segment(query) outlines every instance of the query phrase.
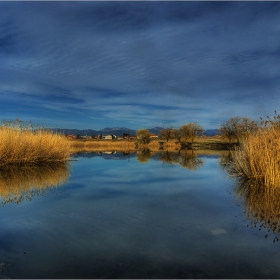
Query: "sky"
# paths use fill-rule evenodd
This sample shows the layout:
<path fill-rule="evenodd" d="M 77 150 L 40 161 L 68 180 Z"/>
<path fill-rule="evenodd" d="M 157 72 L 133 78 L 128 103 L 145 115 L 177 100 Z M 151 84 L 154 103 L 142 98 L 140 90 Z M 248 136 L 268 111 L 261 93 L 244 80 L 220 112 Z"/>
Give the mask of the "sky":
<path fill-rule="evenodd" d="M 280 2 L 183 2 L 126 2 L 90 2 L 38 1 L 40 2 L 0 2 L 0 119 L 10 120 L 19 119 L 50 127 L 85 129 L 101 129 L 107 127 L 126 127 L 132 129 L 150 128 L 160 126 L 177 128 L 189 122 L 196 122 L 206 129 L 218 128 L 222 123 L 232 117 L 239 116 L 257 120 L 261 117 L 273 116 L 275 110 L 280 111 Z"/>

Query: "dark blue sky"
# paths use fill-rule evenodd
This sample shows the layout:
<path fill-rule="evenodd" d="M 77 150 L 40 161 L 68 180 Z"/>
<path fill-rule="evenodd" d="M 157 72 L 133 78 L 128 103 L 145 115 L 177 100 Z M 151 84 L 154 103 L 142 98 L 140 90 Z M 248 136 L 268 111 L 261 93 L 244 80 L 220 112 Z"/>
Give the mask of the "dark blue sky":
<path fill-rule="evenodd" d="M 1 119 L 14 119 L 31 120 L 37 124 L 44 124 L 50 127 L 100 129 L 110 126 L 124 126 L 132 129 L 147 128 L 164 125 L 178 127 L 189 122 L 197 122 L 206 128 L 217 128 L 223 121 L 235 116 L 245 116 L 256 120 L 267 115 L 273 116 L 274 108 L 280 112 L 280 2 L 0 2 L 0 111 Z"/>

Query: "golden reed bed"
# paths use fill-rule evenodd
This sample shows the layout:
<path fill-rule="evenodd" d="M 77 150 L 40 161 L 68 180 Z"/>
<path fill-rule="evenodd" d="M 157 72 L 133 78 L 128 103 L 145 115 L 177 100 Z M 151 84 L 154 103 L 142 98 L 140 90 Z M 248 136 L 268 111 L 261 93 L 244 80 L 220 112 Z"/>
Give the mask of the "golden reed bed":
<path fill-rule="evenodd" d="M 69 141 L 64 136 L 42 129 L 33 129 L 32 126 L 26 125 L 19 120 L 17 121 L 7 123 L 0 127 L 0 165 L 19 163 L 29 163 L 67 161 L 70 155 L 70 148 Z"/>
<path fill-rule="evenodd" d="M 258 180 L 261 185 L 267 185 L 276 187 L 280 187 L 280 129 L 273 127 L 265 128 L 260 130 L 254 135 L 250 135 L 238 146 L 235 149 L 232 153 L 232 164 L 230 170 L 229 169 L 231 175 L 244 178 L 245 179 L 253 179 Z"/>

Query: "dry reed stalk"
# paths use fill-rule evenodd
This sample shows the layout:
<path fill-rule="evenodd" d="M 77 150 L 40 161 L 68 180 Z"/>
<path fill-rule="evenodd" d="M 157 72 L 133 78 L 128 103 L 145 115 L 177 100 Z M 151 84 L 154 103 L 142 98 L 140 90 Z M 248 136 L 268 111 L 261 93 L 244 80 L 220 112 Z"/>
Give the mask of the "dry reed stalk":
<path fill-rule="evenodd" d="M 0 195 L 2 199 L 2 204 L 5 204 L 9 202 L 14 203 L 19 203 L 26 199 L 31 200 L 34 195 L 39 195 L 44 193 L 48 189 L 59 186 L 67 181 L 69 176 L 69 172 L 67 163 L 63 162 L 59 162 L 54 164 L 46 163 L 38 165 L 33 164 L 15 165 L 6 165 L 0 167 Z"/>
<path fill-rule="evenodd" d="M 34 130 L 34 131 L 29 128 L 19 128 L 11 126 L 2 126 L 0 129 L 0 165 L 14 163 L 48 162 L 55 161 L 64 161 L 68 160 L 69 156 L 69 143 L 65 137 L 61 135 L 48 131 L 42 129 Z"/>

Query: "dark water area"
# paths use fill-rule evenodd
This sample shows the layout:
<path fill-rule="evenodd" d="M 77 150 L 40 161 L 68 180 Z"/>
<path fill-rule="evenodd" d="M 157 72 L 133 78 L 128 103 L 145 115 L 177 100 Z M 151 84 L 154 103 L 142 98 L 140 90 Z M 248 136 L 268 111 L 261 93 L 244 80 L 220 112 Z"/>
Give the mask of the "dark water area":
<path fill-rule="evenodd" d="M 0 255 L 0 278 L 47 278 L 51 279 L 76 278 L 84 279 L 123 278 L 173 278 L 280 278 L 280 249 L 276 222 L 271 226 L 262 215 L 258 218 L 258 214 L 270 207 L 270 199 L 277 199 L 275 192 L 273 198 L 263 194 L 255 198 L 247 191 L 236 187 L 236 182 L 220 167 L 225 165 L 227 157 L 226 152 L 194 153 L 190 151 L 173 153 L 169 152 L 155 153 L 143 150 L 133 153 L 117 152 L 81 153 L 74 155 L 69 166 L 43 170 L 37 169 L 35 173 L 29 170 L 0 171 L 1 208 Z M 266 203 L 259 203 L 263 198 Z"/>

